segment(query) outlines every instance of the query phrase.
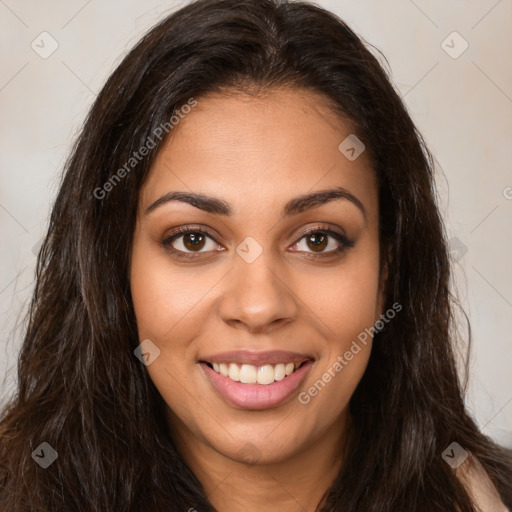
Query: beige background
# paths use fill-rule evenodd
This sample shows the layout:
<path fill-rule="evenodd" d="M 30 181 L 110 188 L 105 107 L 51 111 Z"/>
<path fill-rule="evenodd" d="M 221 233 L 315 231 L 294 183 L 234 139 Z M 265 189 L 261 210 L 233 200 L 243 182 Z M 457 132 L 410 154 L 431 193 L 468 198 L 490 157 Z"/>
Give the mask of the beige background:
<path fill-rule="evenodd" d="M 512 66 L 512 0 L 414 0 L 351 0 L 343 1 L 325 0 L 318 3 L 342 16 L 357 32 L 383 52 L 390 64 L 394 81 L 438 161 L 440 170 L 438 184 L 449 235 L 455 238 L 453 255 L 458 260 L 456 272 L 461 299 L 472 321 L 474 340 L 468 405 L 482 429 L 503 444 L 512 447 L 512 342 L 510 322 L 512 317 L 512 143 Z M 18 325 L 32 291 L 35 259 L 33 252 L 44 232 L 51 204 L 56 193 L 62 165 L 85 114 L 111 71 L 144 31 L 180 4 L 174 1 L 68 0 L 0 0 L 1 65 L 0 70 L 0 328 L 0 403 L 4 402 L 16 383 L 16 363 L 21 337 Z M 39 52 L 51 50 L 52 37 L 59 46 L 46 60 L 31 48 L 32 41 Z M 468 43 L 468 49 L 453 59 Z"/>

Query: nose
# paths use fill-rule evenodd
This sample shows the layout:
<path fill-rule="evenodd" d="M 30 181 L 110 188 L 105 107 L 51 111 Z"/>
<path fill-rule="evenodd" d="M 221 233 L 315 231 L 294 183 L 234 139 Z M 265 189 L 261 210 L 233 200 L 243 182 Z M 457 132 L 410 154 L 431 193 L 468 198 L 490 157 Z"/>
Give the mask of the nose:
<path fill-rule="evenodd" d="M 248 263 L 237 255 L 234 259 L 234 267 L 229 274 L 220 306 L 220 316 L 228 324 L 233 327 L 245 329 L 251 333 L 262 333 L 269 332 L 292 321 L 297 317 L 298 309 L 298 302 L 293 290 L 292 283 L 287 282 L 287 276 L 283 270 L 279 271 L 272 267 L 272 263 L 266 255 L 268 251 L 264 251 L 253 263 Z"/>

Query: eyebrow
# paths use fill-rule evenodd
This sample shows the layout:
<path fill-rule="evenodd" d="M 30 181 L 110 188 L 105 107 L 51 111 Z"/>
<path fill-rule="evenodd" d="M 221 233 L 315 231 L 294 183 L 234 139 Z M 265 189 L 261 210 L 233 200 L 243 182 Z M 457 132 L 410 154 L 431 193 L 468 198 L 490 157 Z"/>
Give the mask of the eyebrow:
<path fill-rule="evenodd" d="M 366 210 L 362 202 L 355 196 L 347 190 L 341 187 L 323 190 L 299 196 L 288 201 L 284 206 L 281 218 L 289 217 L 320 206 L 334 200 L 341 199 L 349 201 L 359 208 L 366 220 Z M 155 201 L 146 210 L 146 215 L 163 205 L 173 201 L 180 201 L 191 205 L 206 212 L 218 215 L 228 216 L 232 215 L 232 210 L 229 204 L 222 200 L 205 194 L 174 191 L 166 194 Z"/>

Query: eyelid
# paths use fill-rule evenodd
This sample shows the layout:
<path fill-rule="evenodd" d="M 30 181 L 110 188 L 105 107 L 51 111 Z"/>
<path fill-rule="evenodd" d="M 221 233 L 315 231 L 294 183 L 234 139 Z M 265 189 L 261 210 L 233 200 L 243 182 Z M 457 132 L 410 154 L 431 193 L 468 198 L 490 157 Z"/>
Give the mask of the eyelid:
<path fill-rule="evenodd" d="M 172 242 L 184 235 L 191 233 L 200 233 L 208 237 L 213 240 L 216 244 L 221 245 L 217 239 L 217 235 L 213 234 L 212 231 L 202 226 L 186 225 L 174 229 L 168 234 L 165 235 L 161 243 L 163 247 L 175 253 L 188 255 L 199 254 L 210 251 L 187 252 L 181 251 L 170 247 Z"/>
<path fill-rule="evenodd" d="M 327 223 L 320 223 L 322 224 L 306 227 L 293 236 L 295 241 L 291 245 L 297 245 L 305 236 L 315 233 L 323 233 L 335 239 L 343 247 L 320 253 L 306 251 L 305 253 L 314 257 L 325 257 L 334 255 L 354 246 L 354 242 L 348 238 L 343 229 L 335 228 L 331 225 Z M 177 257 L 196 258 L 200 255 L 212 252 L 210 251 L 185 252 L 171 247 L 172 242 L 180 237 L 190 233 L 200 233 L 210 238 L 217 244 L 221 246 L 216 237 L 209 229 L 199 225 L 184 225 L 172 230 L 170 234 L 165 236 L 161 244 L 165 249 L 174 253 Z M 295 252 L 305 252 L 303 251 L 292 251 Z"/>
<path fill-rule="evenodd" d="M 298 245 L 302 240 L 310 234 L 318 234 L 316 233 L 324 234 L 331 238 L 334 238 L 339 245 L 337 248 L 322 252 L 308 251 L 292 251 L 303 253 L 304 258 L 313 259 L 319 259 L 340 256 L 346 251 L 355 246 L 355 241 L 351 239 L 350 240 L 343 230 L 338 228 L 334 229 L 332 227 L 324 225 L 325 226 L 316 226 L 305 229 L 298 235 L 296 235 L 297 241 L 292 244 L 292 246 Z"/>
<path fill-rule="evenodd" d="M 320 224 L 312 226 L 307 227 L 301 230 L 300 230 L 298 234 L 294 235 L 294 237 L 298 237 L 300 239 L 306 235 L 315 232 L 333 232 L 342 237 L 347 238 L 347 237 L 343 229 L 339 228 L 327 223 L 320 223 Z"/>

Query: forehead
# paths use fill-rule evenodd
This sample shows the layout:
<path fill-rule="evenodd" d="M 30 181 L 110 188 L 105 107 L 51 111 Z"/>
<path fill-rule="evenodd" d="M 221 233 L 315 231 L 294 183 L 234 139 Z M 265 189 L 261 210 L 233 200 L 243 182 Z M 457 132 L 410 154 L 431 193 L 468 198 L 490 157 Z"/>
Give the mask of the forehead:
<path fill-rule="evenodd" d="M 173 190 L 201 192 L 221 197 L 233 205 L 235 213 L 245 208 L 284 202 L 292 196 L 335 186 L 343 186 L 365 202 L 370 214 L 375 210 L 377 198 L 375 176 L 365 152 L 352 161 L 339 148 L 341 143 L 353 133 L 353 128 L 330 108 L 321 94 L 297 89 L 277 89 L 258 96 L 242 93 L 213 94 L 197 99 L 197 105 L 180 120 L 159 152 L 141 192 L 141 206 L 146 206 L 160 195 Z"/>

